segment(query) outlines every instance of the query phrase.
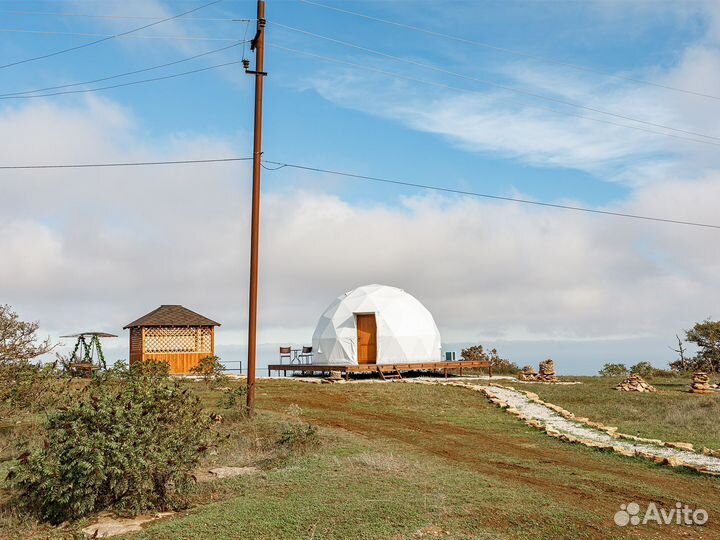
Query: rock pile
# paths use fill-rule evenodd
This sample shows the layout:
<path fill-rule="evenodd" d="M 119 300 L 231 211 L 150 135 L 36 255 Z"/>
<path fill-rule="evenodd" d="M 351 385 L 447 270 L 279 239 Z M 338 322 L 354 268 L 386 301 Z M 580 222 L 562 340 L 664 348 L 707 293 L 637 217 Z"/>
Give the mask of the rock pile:
<path fill-rule="evenodd" d="M 635 374 L 631 374 L 615 387 L 618 390 L 622 391 L 645 392 L 655 392 L 655 388 L 651 385 L 644 381 L 640 375 Z"/>
<path fill-rule="evenodd" d="M 527 365 L 522 368 L 522 371 L 518 375 L 518 380 L 529 381 L 533 381 L 537 380 L 537 374 L 532 366 Z"/>
<path fill-rule="evenodd" d="M 543 382 L 549 382 L 553 383 L 558 382 L 556 375 L 554 362 L 552 359 L 548 359 L 539 363 L 539 374 L 536 379 Z"/>
<path fill-rule="evenodd" d="M 689 392 L 693 393 L 704 394 L 708 394 L 713 393 L 712 387 L 709 382 L 709 375 L 705 372 L 696 372 L 693 376 L 692 384 L 691 384 Z"/>

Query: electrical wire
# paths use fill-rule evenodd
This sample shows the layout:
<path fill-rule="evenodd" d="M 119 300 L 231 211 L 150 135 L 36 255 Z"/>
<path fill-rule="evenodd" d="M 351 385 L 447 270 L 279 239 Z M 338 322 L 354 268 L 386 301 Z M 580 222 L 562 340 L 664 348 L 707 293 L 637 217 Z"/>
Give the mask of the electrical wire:
<path fill-rule="evenodd" d="M 23 95 L 17 95 L 0 97 L 0 100 L 11 99 L 27 99 L 49 97 L 61 95 L 89 93 L 93 92 L 113 89 L 151 82 L 166 80 L 219 68 L 242 63 L 242 60 L 237 60 L 214 65 L 183 72 L 162 76 L 134 81 L 88 89 L 65 90 L 51 93 Z"/>
<path fill-rule="evenodd" d="M 393 55 L 348 42 L 285 25 L 272 21 L 268 21 L 273 25 L 313 37 L 321 39 L 394 60 L 479 83 L 515 93 L 526 95 L 535 98 L 589 111 L 600 114 L 681 133 L 720 141 L 720 137 L 705 134 L 688 130 L 677 128 L 595 108 L 572 102 L 503 85 L 490 81 L 470 76 L 433 65 Z"/>
<path fill-rule="evenodd" d="M 486 96 L 484 92 L 472 89 L 459 87 L 437 82 L 408 76 L 394 72 L 379 69 L 349 61 L 290 48 L 274 44 L 266 44 L 266 46 L 293 53 L 353 67 L 359 69 L 377 73 L 403 80 L 455 91 L 478 94 Z M 638 126 L 629 125 L 589 116 L 532 104 L 536 108 L 567 116 L 575 117 L 601 123 L 666 137 L 708 145 L 720 146 L 720 142 L 715 142 L 711 140 L 697 139 L 671 133 L 656 131 Z M 503 98 L 504 101 L 528 105 L 528 102 Z"/>
<path fill-rule="evenodd" d="M 69 164 L 26 165 L 0 165 L 0 170 L 24 170 L 47 169 L 66 169 L 89 168 L 123 167 L 163 165 L 186 164 L 193 164 L 214 163 L 231 162 L 248 161 L 254 159 L 251 157 L 233 157 L 229 158 L 196 159 L 190 160 L 173 160 L 153 161 L 131 162 L 95 163 Z"/>
<path fill-rule="evenodd" d="M 626 213 L 594 209 L 584 207 L 565 205 L 512 197 L 508 197 L 444 187 L 385 178 L 357 174 L 334 170 L 268 160 L 262 160 L 266 163 L 278 166 L 278 168 L 290 168 L 333 175 L 394 185 L 417 188 L 474 197 L 511 202 L 588 213 L 672 224 L 716 229 L 720 229 L 720 225 L 703 223 Z"/>
<path fill-rule="evenodd" d="M 548 57 L 525 52 L 468 39 L 389 20 L 368 15 L 307 0 L 298 0 L 299 2 L 350 15 L 431 35 L 492 50 L 542 61 L 566 67 L 635 83 L 661 88 L 667 90 L 716 100 L 720 100 L 720 96 L 705 93 L 631 77 L 617 74 L 581 65 L 558 60 Z"/>
<path fill-rule="evenodd" d="M 289 168 L 387 184 L 423 189 L 455 194 L 509 202 L 602 215 L 657 222 L 715 229 L 720 229 L 720 225 L 618 212 L 594 209 L 576 206 L 558 204 L 519 198 L 502 196 L 425 184 L 358 174 L 341 171 L 270 160 L 262 160 L 261 165 L 268 170 L 274 171 L 284 168 Z M 37 170 L 94 168 L 148 166 L 155 166 L 185 164 L 200 164 L 251 161 L 254 157 L 229 157 L 203 159 L 124 162 L 29 165 L 0 165 L 0 170 Z M 272 168 L 263 165 L 268 164 L 277 166 Z"/>
<path fill-rule="evenodd" d="M 182 63 L 212 54 L 233 48 L 245 43 L 245 41 L 237 41 L 236 43 L 223 47 L 171 62 L 109 76 L 87 81 L 54 86 L 37 89 L 4 94 L 0 94 L 0 99 L 7 99 L 28 97 L 32 97 L 23 94 L 33 94 L 77 86 L 96 83 L 154 70 L 163 68 Z"/>
<path fill-rule="evenodd" d="M 3 11 L 2 13 L 11 15 L 32 16 L 46 16 L 65 17 L 88 18 L 122 20 L 158 20 L 161 18 L 146 16 L 133 16 L 113 15 L 91 14 L 74 13 L 52 12 L 16 11 Z M 250 21 L 250 19 L 222 18 L 204 17 L 184 17 L 183 21 L 212 21 L 243 22 Z"/>
<path fill-rule="evenodd" d="M 123 32 L 109 36 L 90 42 L 38 56 L 12 62 L 4 65 L 0 65 L 0 69 L 7 68 L 35 61 L 52 57 L 69 52 L 93 46 L 112 39 L 128 35 L 184 16 L 219 3 L 224 0 L 213 0 L 213 1 L 175 15 Z"/>
<path fill-rule="evenodd" d="M 110 34 L 91 33 L 83 32 L 74 32 L 52 31 L 36 30 L 5 28 L 0 28 L 0 33 L 26 33 L 40 35 L 57 35 L 70 36 L 93 37 L 101 37 L 109 39 L 115 38 L 118 39 L 147 39 L 168 40 L 191 41 L 236 41 L 236 38 L 213 37 L 200 36 L 148 35 L 124 35 L 122 36 Z"/>

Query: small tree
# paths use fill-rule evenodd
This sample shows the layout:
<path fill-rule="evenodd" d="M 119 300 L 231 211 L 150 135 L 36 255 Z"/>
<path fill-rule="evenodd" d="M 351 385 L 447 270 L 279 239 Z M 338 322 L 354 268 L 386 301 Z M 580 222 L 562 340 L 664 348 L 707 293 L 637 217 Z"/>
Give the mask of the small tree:
<path fill-rule="evenodd" d="M 630 367 L 630 373 L 638 375 L 642 377 L 652 377 L 657 370 L 653 367 L 651 363 L 646 361 L 642 361 Z"/>
<path fill-rule="evenodd" d="M 696 323 L 693 328 L 686 332 L 687 341 L 696 344 L 699 350 L 695 358 L 690 364 L 690 368 L 696 370 L 702 370 L 712 372 L 720 372 L 720 321 L 713 321 L 708 319 L 702 322 Z"/>
<path fill-rule="evenodd" d="M 494 372 L 499 373 L 510 373 L 515 374 L 519 371 L 519 367 L 513 362 L 500 356 L 497 350 L 493 347 L 487 355 L 489 361 L 491 365 Z"/>
<path fill-rule="evenodd" d="M 669 348 L 678 354 L 678 358 L 674 361 L 669 363 L 670 369 L 674 371 L 681 372 L 685 372 L 689 370 L 691 365 L 691 359 L 687 358 L 686 353 L 686 349 L 680 336 L 676 334 L 677 348 L 672 348 L 670 345 Z"/>
<path fill-rule="evenodd" d="M 484 350 L 483 345 L 475 345 L 461 350 L 461 356 L 464 361 L 476 361 L 489 362 L 494 372 L 501 373 L 515 373 L 520 369 L 515 363 L 501 357 L 495 347 L 489 351 Z"/>
<path fill-rule="evenodd" d="M 628 369 L 625 364 L 619 363 L 606 363 L 600 371 L 598 372 L 600 376 L 607 377 L 624 376 L 628 374 Z"/>
<path fill-rule="evenodd" d="M 487 354 L 486 354 L 482 345 L 475 345 L 461 350 L 461 358 L 465 361 L 489 361 Z"/>
<path fill-rule="evenodd" d="M 49 336 L 44 342 L 38 342 L 36 334 L 40 323 L 22 321 L 10 305 L 0 305 L 0 364 L 25 362 L 52 351 L 55 347 L 51 342 Z"/>

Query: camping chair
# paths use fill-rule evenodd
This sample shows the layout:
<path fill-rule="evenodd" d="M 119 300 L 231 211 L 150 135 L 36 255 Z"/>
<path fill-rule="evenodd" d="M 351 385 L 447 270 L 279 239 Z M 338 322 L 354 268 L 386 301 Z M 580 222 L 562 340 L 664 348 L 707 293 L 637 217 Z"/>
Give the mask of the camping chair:
<path fill-rule="evenodd" d="M 291 358 L 291 347 L 289 346 L 287 347 L 279 347 L 279 356 L 280 361 L 281 365 L 282 363 L 283 358 L 287 358 L 290 362 Z"/>
<path fill-rule="evenodd" d="M 303 345 L 301 354 L 299 354 L 299 358 L 301 363 L 306 359 L 308 364 L 312 362 L 313 354 L 313 350 L 312 346 L 304 346 Z"/>

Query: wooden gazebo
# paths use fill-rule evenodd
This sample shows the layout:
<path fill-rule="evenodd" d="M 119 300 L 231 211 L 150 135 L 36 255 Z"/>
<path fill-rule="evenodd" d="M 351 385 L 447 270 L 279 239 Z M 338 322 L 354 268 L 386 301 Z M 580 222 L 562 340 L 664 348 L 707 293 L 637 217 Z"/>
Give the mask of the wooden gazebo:
<path fill-rule="evenodd" d="M 168 362 L 171 374 L 187 374 L 201 359 L 215 354 L 214 327 L 221 324 L 179 305 L 163 305 L 124 327 L 130 330 L 129 363 L 150 359 Z"/>

